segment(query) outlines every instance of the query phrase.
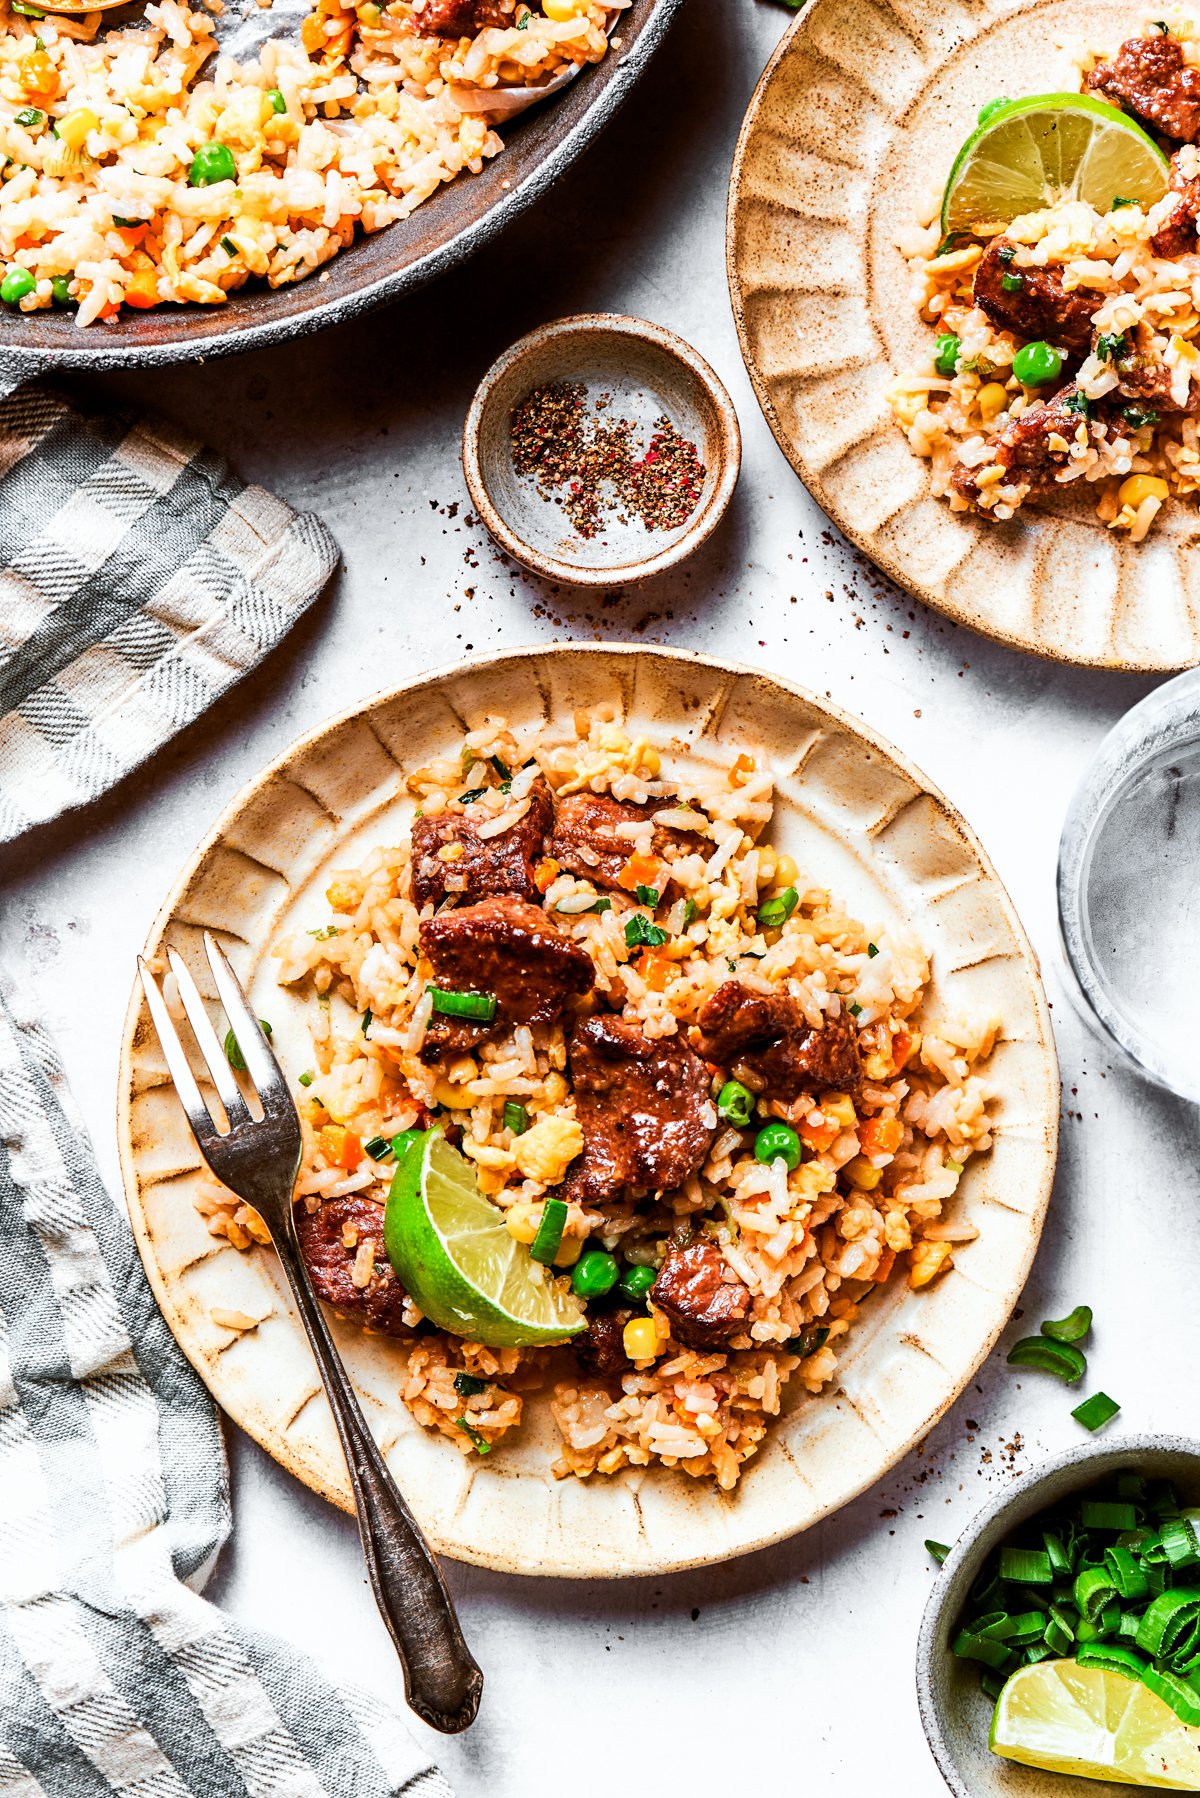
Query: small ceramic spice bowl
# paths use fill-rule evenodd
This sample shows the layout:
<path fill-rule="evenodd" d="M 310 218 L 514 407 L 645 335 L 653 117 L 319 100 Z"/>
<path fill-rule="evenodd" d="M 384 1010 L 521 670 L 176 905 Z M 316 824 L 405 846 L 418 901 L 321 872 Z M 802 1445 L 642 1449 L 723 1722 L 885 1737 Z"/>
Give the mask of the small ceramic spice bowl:
<path fill-rule="evenodd" d="M 1130 1792 L 1130 1785 L 1039 1770 L 993 1755 L 987 1744 L 993 1706 L 980 1690 L 977 1669 L 950 1651 L 971 1590 L 991 1552 L 1040 1513 L 1126 1470 L 1172 1482 L 1185 1505 L 1200 1503 L 1200 1441 L 1169 1435 L 1134 1435 L 1087 1443 L 1047 1460 L 987 1505 L 960 1535 L 937 1576 L 924 1613 L 917 1646 L 916 1679 L 919 1710 L 931 1751 L 947 1786 L 956 1798 L 1113 1798 Z"/>
<path fill-rule="evenodd" d="M 611 587 L 645 579 L 677 564 L 709 538 L 729 504 L 740 470 L 740 429 L 730 396 L 711 368 L 691 346 L 663 327 L 632 317 L 598 314 L 571 317 L 540 328 L 516 343 L 491 367 L 476 391 L 464 427 L 462 462 L 475 510 L 503 550 L 538 576 L 580 586 Z"/>

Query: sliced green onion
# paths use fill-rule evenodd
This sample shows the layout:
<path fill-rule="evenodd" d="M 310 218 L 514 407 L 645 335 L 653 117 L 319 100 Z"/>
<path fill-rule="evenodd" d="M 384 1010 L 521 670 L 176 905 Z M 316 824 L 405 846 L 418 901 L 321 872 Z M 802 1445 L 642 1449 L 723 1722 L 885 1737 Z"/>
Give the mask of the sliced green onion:
<path fill-rule="evenodd" d="M 1061 1623 L 1052 1618 L 1045 1626 L 1044 1641 L 1051 1652 L 1060 1657 L 1069 1656 L 1074 1640 L 1074 1632 L 1068 1633 Z"/>
<path fill-rule="evenodd" d="M 391 1141 L 377 1135 L 364 1144 L 364 1153 L 373 1160 L 378 1160 L 384 1156 L 391 1154 Z"/>
<path fill-rule="evenodd" d="M 1074 1346 L 1038 1336 L 1022 1339 L 1016 1343 L 1007 1356 L 1008 1365 L 1027 1366 L 1054 1374 L 1068 1383 L 1076 1383 L 1086 1371 L 1086 1361 L 1082 1353 Z"/>
<path fill-rule="evenodd" d="M 482 787 L 478 787 L 464 791 L 459 796 L 459 803 L 463 805 L 474 803 L 483 796 L 487 789 Z"/>
<path fill-rule="evenodd" d="M 1081 1504 L 1081 1524 L 1086 1529 L 1121 1531 L 1133 1529 L 1137 1524 L 1137 1514 L 1133 1505 L 1128 1503 L 1085 1500 Z"/>
<path fill-rule="evenodd" d="M 990 1668 L 984 1668 L 980 1678 L 980 1686 L 987 1697 L 993 1701 L 998 1700 L 1006 1682 L 1005 1675 Z"/>
<path fill-rule="evenodd" d="M 1005 1644 L 992 1638 L 979 1636 L 967 1630 L 962 1630 L 952 1643 L 952 1653 L 959 1658 L 977 1661 L 998 1671 L 1009 1666 L 1014 1658 Z"/>
<path fill-rule="evenodd" d="M 938 1565 L 942 1565 L 951 1551 L 951 1546 L 931 1539 L 926 1539 L 924 1545 L 929 1554 L 934 1558 Z"/>
<path fill-rule="evenodd" d="M 299 1084 L 303 1087 L 308 1088 L 314 1083 L 315 1075 L 311 1072 L 304 1072 L 299 1077 Z"/>
<path fill-rule="evenodd" d="M 1074 1600 L 1084 1622 L 1096 1623 L 1105 1607 L 1117 1594 L 1117 1589 L 1107 1570 L 1100 1567 L 1086 1567 L 1077 1575 L 1074 1586 Z"/>
<path fill-rule="evenodd" d="M 580 915 L 588 913 L 600 914 L 612 910 L 612 899 L 585 893 L 569 894 L 554 905 L 554 912 L 565 915 Z"/>
<path fill-rule="evenodd" d="M 1167 1559 L 1173 1569 L 1181 1569 L 1200 1563 L 1200 1545 L 1194 1525 L 1187 1516 L 1180 1517 L 1163 1521 L 1159 1533 L 1159 1538 Z"/>
<path fill-rule="evenodd" d="M 521 1135 L 530 1128 L 530 1120 L 528 1110 L 524 1105 L 516 1101 L 508 1100 L 503 1104 L 502 1119 L 503 1127 L 509 1129 L 515 1135 Z"/>
<path fill-rule="evenodd" d="M 880 952 L 878 947 L 874 942 L 869 942 L 867 948 L 867 954 L 869 959 L 875 958 Z"/>
<path fill-rule="evenodd" d="M 1105 1566 L 1116 1585 L 1120 1598 L 1127 1601 L 1147 1597 L 1150 1590 L 1148 1578 L 1135 1555 L 1129 1549 L 1118 1544 L 1105 1550 Z"/>
<path fill-rule="evenodd" d="M 1177 1645 L 1184 1640 L 1200 1613 L 1200 1591 L 1188 1589 L 1174 1589 L 1163 1593 L 1154 1599 L 1142 1616 L 1136 1639 L 1138 1647 L 1155 1659 L 1169 1657 Z"/>
<path fill-rule="evenodd" d="M 1148 1509 L 1156 1518 L 1173 1517 L 1179 1515 L 1179 1506 L 1174 1486 L 1166 1480 L 1154 1482 L 1147 1490 L 1145 1501 Z"/>
<path fill-rule="evenodd" d="M 564 1200 L 556 1198 L 546 1199 L 542 1217 L 530 1249 L 532 1259 L 547 1265 L 552 1264 L 559 1250 L 567 1217 L 567 1206 Z"/>
<path fill-rule="evenodd" d="M 492 766 L 503 781 L 511 780 L 511 771 L 498 755 L 493 755 L 488 758 Z"/>
<path fill-rule="evenodd" d="M 1052 1584 L 1053 1574 L 1049 1558 L 1044 1551 L 1004 1546 L 999 1553 L 999 1574 L 1001 1579 L 1031 1585 Z"/>
<path fill-rule="evenodd" d="M 494 995 L 452 991 L 429 985 L 426 989 L 432 997 L 433 1011 L 443 1015 L 490 1023 L 495 1017 L 497 1001 Z"/>
<path fill-rule="evenodd" d="M 780 929 L 798 905 L 798 893 L 796 888 L 790 886 L 781 893 L 770 898 L 757 908 L 757 921 L 763 928 Z"/>
<path fill-rule="evenodd" d="M 1045 1633 L 1045 1617 L 1040 1610 L 1033 1610 L 1007 1619 L 1007 1628 L 1002 1636 L 1011 1646 L 1020 1648 L 1030 1646 L 1043 1640 Z"/>
<path fill-rule="evenodd" d="M 1072 1569 L 1071 1561 L 1059 1536 L 1049 1531 L 1043 1531 L 1043 1541 L 1045 1550 L 1056 1578 L 1062 1578 L 1070 1576 Z"/>
<path fill-rule="evenodd" d="M 639 885 L 635 889 L 635 897 L 639 903 L 646 906 L 652 911 L 656 909 L 659 903 L 660 894 L 658 887 Z"/>
<path fill-rule="evenodd" d="M 482 1455 L 491 1452 L 492 1444 L 485 1439 L 480 1432 L 473 1427 L 465 1416 L 460 1416 L 454 1420 L 456 1425 L 469 1439 L 478 1453 Z"/>
<path fill-rule="evenodd" d="M 1069 1605 L 1059 1602 L 1051 1603 L 1049 1615 L 1052 1621 L 1066 1634 L 1068 1638 L 1073 1639 L 1079 1620 L 1079 1616 L 1073 1605 Z"/>
<path fill-rule="evenodd" d="M 1117 1493 L 1120 1498 L 1134 1502 L 1140 1502 L 1144 1499 L 1146 1483 L 1142 1476 L 1129 1469 L 1118 1474 L 1116 1482 Z"/>
<path fill-rule="evenodd" d="M 1088 1305 L 1079 1305 L 1068 1316 L 1058 1321 L 1050 1320 L 1045 1321 L 1040 1325 L 1042 1336 L 1064 1343 L 1075 1343 L 1086 1337 L 1093 1323 L 1093 1312 Z"/>
<path fill-rule="evenodd" d="M 668 940 L 668 932 L 651 921 L 639 912 L 631 915 L 627 920 L 624 927 L 624 936 L 627 947 L 659 947 Z"/>
<path fill-rule="evenodd" d="M 362 1014 L 361 1025 L 361 1035 L 366 1036 L 373 1021 L 373 1011 L 368 1007 Z"/>
<path fill-rule="evenodd" d="M 1176 1674 L 1168 1670 L 1148 1666 L 1142 1671 L 1141 1680 L 1154 1694 L 1164 1701 L 1180 1720 L 1188 1725 L 1200 1725 L 1200 1692 Z"/>
<path fill-rule="evenodd" d="M 1076 1406 L 1070 1415 L 1086 1429 L 1102 1429 L 1114 1419 L 1121 1406 L 1105 1392 L 1094 1392 L 1091 1397 Z"/>
<path fill-rule="evenodd" d="M 231 1068 L 237 1071 L 246 1072 L 246 1063 L 234 1032 L 231 1027 L 226 1034 L 223 1045 L 225 1056 Z M 268 1039 L 273 1035 L 272 1027 L 268 1021 L 259 1018 L 260 1029 Z"/>
<path fill-rule="evenodd" d="M 11 11 L 21 16 L 39 20 L 43 20 L 46 15 L 44 11 L 29 3 L 29 0 L 11 0 Z"/>
<path fill-rule="evenodd" d="M 1117 1673 L 1135 1682 L 1140 1679 L 1147 1665 L 1146 1658 L 1135 1650 L 1108 1643 L 1083 1645 L 1078 1649 L 1076 1660 L 1078 1665 L 1096 1667 L 1105 1671 Z"/>
<path fill-rule="evenodd" d="M 478 1396 L 487 1390 L 489 1382 L 463 1371 L 455 1375 L 453 1384 L 459 1395 L 463 1397 Z"/>

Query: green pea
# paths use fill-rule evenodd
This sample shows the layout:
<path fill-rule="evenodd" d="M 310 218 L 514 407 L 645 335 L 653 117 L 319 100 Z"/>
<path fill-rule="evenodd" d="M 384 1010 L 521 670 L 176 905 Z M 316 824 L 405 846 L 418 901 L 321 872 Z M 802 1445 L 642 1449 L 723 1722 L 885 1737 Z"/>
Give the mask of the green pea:
<path fill-rule="evenodd" d="M 589 1250 L 581 1256 L 573 1271 L 571 1285 L 576 1295 L 585 1299 L 603 1296 L 608 1293 L 617 1282 L 620 1271 L 615 1257 L 602 1250 Z"/>
<path fill-rule="evenodd" d="M 213 142 L 200 146 L 196 151 L 189 170 L 189 184 L 195 187 L 210 185 L 237 178 L 237 167 L 232 151 L 224 144 Z"/>
<path fill-rule="evenodd" d="M 738 1128 L 743 1128 L 749 1123 L 753 1113 L 755 1101 L 754 1094 L 739 1081 L 729 1081 L 722 1087 L 717 1100 L 718 1118 Z"/>
<path fill-rule="evenodd" d="M 1053 345 L 1042 341 L 1035 341 L 1025 345 L 1015 356 L 1012 365 L 1014 374 L 1023 385 L 1032 387 L 1047 384 L 1057 380 L 1061 374 L 1063 365 L 1062 355 Z"/>
<path fill-rule="evenodd" d="M 955 334 L 942 334 L 936 339 L 935 352 L 935 369 L 941 374 L 948 377 L 953 377 L 956 371 L 958 358 L 961 350 L 961 339 Z"/>
<path fill-rule="evenodd" d="M 277 89 L 267 90 L 266 97 L 276 114 L 284 114 L 287 110 L 286 101 L 281 91 Z"/>
<path fill-rule="evenodd" d="M 14 305 L 34 290 L 36 283 L 35 277 L 28 270 L 21 267 L 13 267 L 8 270 L 0 284 L 0 298 L 6 305 Z"/>
<path fill-rule="evenodd" d="M 618 1290 L 634 1304 L 639 1304 L 646 1298 L 654 1284 L 657 1276 L 656 1270 L 652 1267 L 639 1265 L 628 1268 L 619 1283 Z"/>
<path fill-rule="evenodd" d="M 782 1158 L 789 1172 L 797 1167 L 801 1159 L 801 1143 L 798 1134 L 791 1126 L 781 1122 L 774 1122 L 765 1126 L 759 1131 L 755 1140 L 754 1151 L 756 1159 L 767 1164 Z"/>
<path fill-rule="evenodd" d="M 72 296 L 70 290 L 70 276 L 57 276 L 52 278 L 51 283 L 52 292 L 55 303 L 64 306 L 72 303 Z"/>
<path fill-rule="evenodd" d="M 1008 96 L 1002 95 L 995 97 L 984 104 L 977 115 L 977 123 L 981 126 L 985 124 L 1003 107 L 1007 106 L 1010 102 Z"/>

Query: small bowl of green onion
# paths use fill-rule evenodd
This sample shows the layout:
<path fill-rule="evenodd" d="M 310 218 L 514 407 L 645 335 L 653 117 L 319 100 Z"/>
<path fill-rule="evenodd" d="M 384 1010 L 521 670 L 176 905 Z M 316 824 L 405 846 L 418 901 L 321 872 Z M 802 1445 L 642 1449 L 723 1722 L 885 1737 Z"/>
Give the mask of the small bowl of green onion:
<path fill-rule="evenodd" d="M 984 1509 L 947 1553 L 927 1604 L 918 1641 L 916 1675 L 920 1715 L 933 1756 L 955 1798 L 1089 1798 L 1141 1788 L 1200 1792 L 1200 1442 L 1172 1436 L 1138 1436 L 1086 1444 L 1048 1460 Z"/>

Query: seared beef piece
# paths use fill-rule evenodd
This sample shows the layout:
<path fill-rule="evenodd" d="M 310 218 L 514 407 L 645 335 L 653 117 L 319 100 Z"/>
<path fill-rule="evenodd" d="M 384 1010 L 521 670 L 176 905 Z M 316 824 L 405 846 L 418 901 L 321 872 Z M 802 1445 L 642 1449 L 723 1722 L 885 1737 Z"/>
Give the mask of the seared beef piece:
<path fill-rule="evenodd" d="M 294 1219 L 300 1249 L 318 1295 L 340 1315 L 372 1332 L 410 1339 L 415 1331 L 402 1320 L 405 1292 L 387 1257 L 383 1241 L 384 1210 L 380 1204 L 356 1194 L 324 1201 L 316 1212 L 310 1214 L 303 1199 L 294 1202 Z M 375 1244 L 374 1269 L 366 1288 L 355 1287 L 351 1274 L 360 1243 L 369 1238 Z M 343 1234 L 348 1225 L 356 1235 L 353 1246 L 346 1247 Z"/>
<path fill-rule="evenodd" d="M 1008 481 L 1025 483 L 1033 492 L 1052 486 L 1055 476 L 1069 461 L 1068 448 L 1059 449 L 1049 441 L 1055 435 L 1069 446 L 1084 415 L 1077 410 L 1078 402 L 1074 383 L 1069 383 L 1047 402 L 1031 407 L 1008 424 L 989 441 L 990 459 L 978 468 L 957 467 L 951 479 L 951 486 L 960 496 L 974 504 L 979 499 L 978 472 L 998 462 L 1005 468 Z"/>
<path fill-rule="evenodd" d="M 1059 272 L 1049 268 L 1018 267 L 1012 258 L 1019 246 L 1002 236 L 990 242 L 976 270 L 973 289 L 975 302 L 997 326 L 1030 340 L 1044 340 L 1074 355 L 1084 357 L 1091 347 L 1091 321 L 1104 296 L 1089 289 L 1065 290 Z M 1004 287 L 1004 279 L 1021 283 L 1010 291 Z"/>
<path fill-rule="evenodd" d="M 733 980 L 725 982 L 702 1008 L 699 1014 L 699 1050 L 706 1060 L 728 1070 L 742 1063 L 765 1082 L 766 1097 L 789 1101 L 803 1090 L 857 1090 L 863 1075 L 855 1023 L 846 1009 L 816 1030 L 806 1020 L 799 1001 L 784 993 L 764 994 Z"/>
<path fill-rule="evenodd" d="M 1153 352 L 1150 331 L 1139 328 L 1137 338 L 1123 354 L 1118 355 L 1115 364 L 1119 376 L 1118 393 L 1123 400 L 1143 409 L 1158 413 L 1195 416 L 1200 410 L 1200 391 L 1194 383 L 1189 384 L 1187 402 L 1180 408 L 1172 396 L 1172 371 Z"/>
<path fill-rule="evenodd" d="M 1177 141 L 1191 143 L 1200 138 L 1200 72 L 1185 62 L 1179 41 L 1167 33 L 1148 37 L 1135 37 L 1124 43 L 1111 63 L 1098 65 L 1087 78 L 1087 87 L 1098 90 L 1148 126 Z"/>
<path fill-rule="evenodd" d="M 511 893 L 535 903 L 539 896 L 534 881 L 534 867 L 544 853 L 546 839 L 553 822 L 553 802 L 548 785 L 540 774 L 531 786 L 529 808 L 513 827 L 497 836 L 481 840 L 470 806 L 461 811 L 444 812 L 414 821 L 412 832 L 412 894 L 415 905 L 440 904 L 448 897 L 472 901 Z M 442 861 L 437 852 L 450 844 L 460 844 L 464 853 L 458 860 Z"/>
<path fill-rule="evenodd" d="M 677 807 L 681 802 L 666 798 L 656 799 L 644 805 L 620 802 L 609 797 L 582 792 L 559 801 L 549 853 L 563 868 L 598 885 L 618 889 L 620 875 L 634 849 L 629 837 L 616 835 L 618 825 L 644 822 L 656 812 Z M 655 825 L 652 840 L 654 854 L 666 862 L 688 854 L 710 854 L 713 846 L 699 834 Z"/>
<path fill-rule="evenodd" d="M 589 993 L 595 982 L 595 967 L 588 953 L 562 934 L 544 911 L 515 897 L 492 897 L 473 905 L 447 910 L 421 922 L 419 936 L 421 952 L 431 961 L 434 985 L 452 991 L 494 995 L 498 1003 L 491 1023 L 433 1015 L 421 1055 L 428 1062 L 449 1051 L 465 1051 L 520 1024 L 547 1023 L 559 1017 L 573 998 Z"/>
<path fill-rule="evenodd" d="M 587 1329 L 572 1339 L 570 1345 L 583 1371 L 606 1379 L 619 1376 L 632 1365 L 623 1345 L 623 1329 L 634 1313 L 629 1308 L 612 1311 L 589 1311 Z"/>
<path fill-rule="evenodd" d="M 515 21 L 515 8 L 506 9 L 496 0 L 426 0 L 424 7 L 413 19 L 420 34 L 450 38 L 473 36 L 488 26 L 511 26 Z"/>
<path fill-rule="evenodd" d="M 716 1243 L 702 1239 L 688 1247 L 669 1251 L 649 1296 L 668 1316 L 675 1340 L 692 1348 L 718 1348 L 743 1330 L 750 1310 L 750 1294 L 746 1286 L 732 1276 Z"/>
<path fill-rule="evenodd" d="M 1180 167 L 1180 154 L 1172 158 L 1168 188 L 1174 197 L 1171 211 L 1151 240 L 1151 248 L 1157 256 L 1170 257 L 1195 252 L 1197 248 L 1197 220 L 1200 216 L 1200 176 L 1185 176 Z"/>
<path fill-rule="evenodd" d="M 627 1186 L 642 1191 L 672 1191 L 701 1166 L 714 1135 L 716 1120 L 710 1092 L 710 1077 L 701 1059 L 676 1036 L 650 1040 L 636 1026 L 609 1015 L 596 1015 L 578 1022 L 568 1044 L 569 1067 L 575 1095 L 577 1119 L 584 1132 L 585 1148 L 569 1172 L 564 1196 L 582 1204 L 601 1204 Z"/>

